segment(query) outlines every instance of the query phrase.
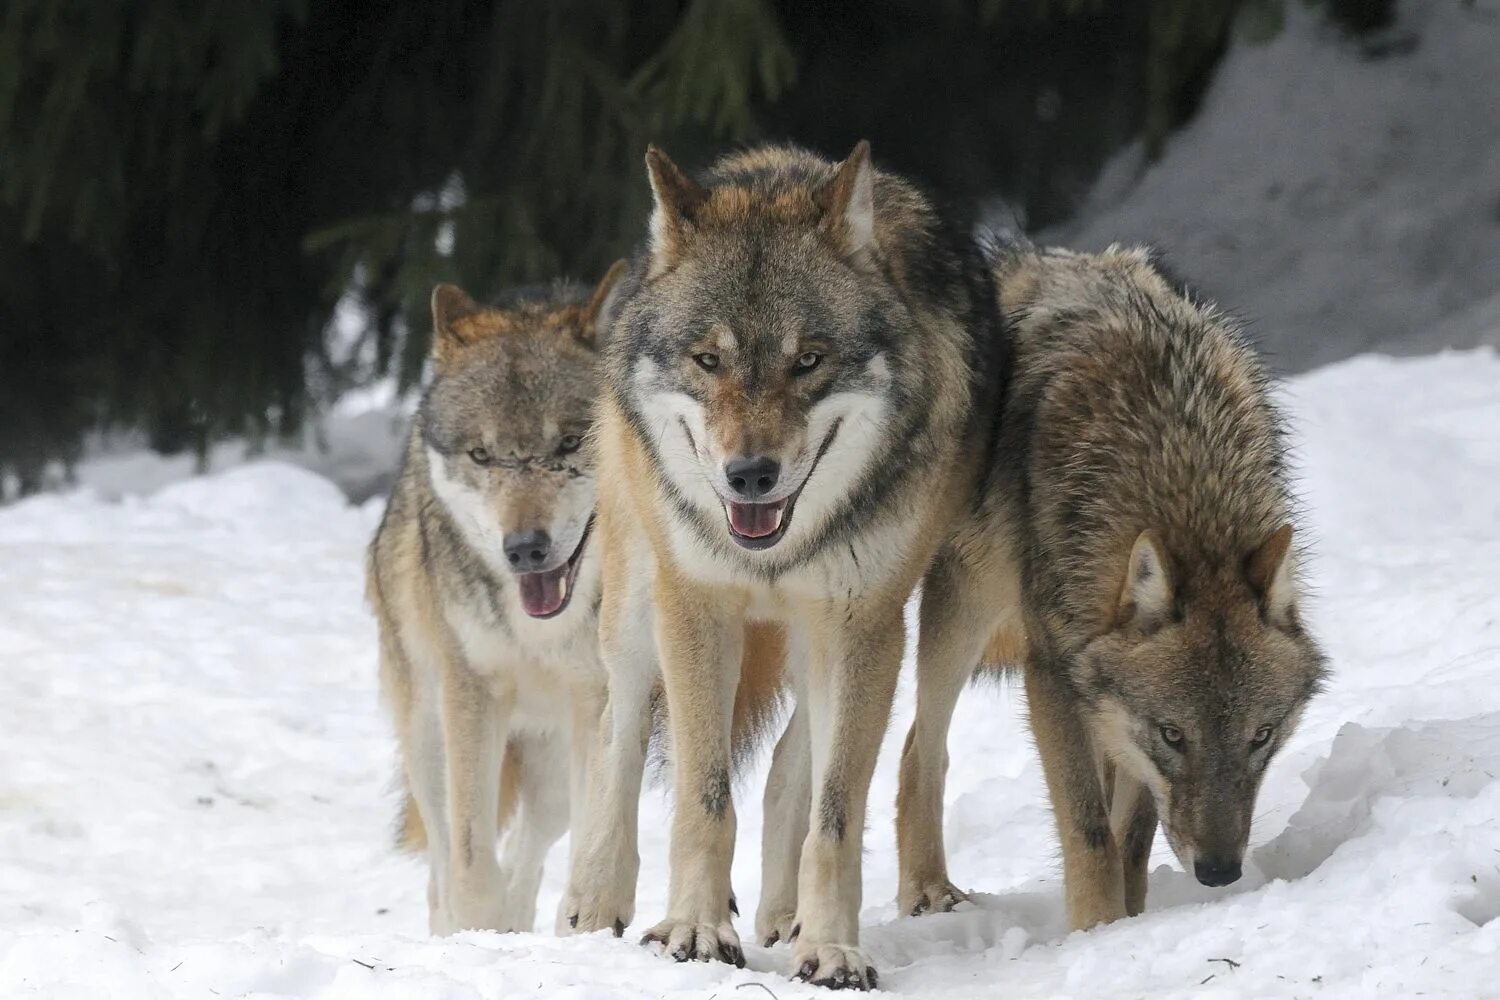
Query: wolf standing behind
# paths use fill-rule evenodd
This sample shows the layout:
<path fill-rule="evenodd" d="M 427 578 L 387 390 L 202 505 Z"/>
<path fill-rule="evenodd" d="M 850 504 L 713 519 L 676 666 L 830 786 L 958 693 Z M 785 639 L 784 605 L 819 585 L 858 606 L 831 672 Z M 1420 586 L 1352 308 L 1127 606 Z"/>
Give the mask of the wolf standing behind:
<path fill-rule="evenodd" d="M 1159 820 L 1179 861 L 1205 885 L 1226 885 L 1239 877 L 1256 795 L 1268 762 L 1289 735 L 1323 675 L 1323 657 L 1300 617 L 1282 429 L 1262 364 L 1224 315 L 1174 289 L 1144 251 L 1113 249 L 1097 256 L 1013 246 L 1002 251 L 995 271 L 1003 308 L 1014 324 L 1017 352 L 994 473 L 984 503 L 935 561 L 923 587 L 917 713 L 903 753 L 898 811 L 902 907 L 909 912 L 949 908 L 962 897 L 947 879 L 941 824 L 947 730 L 957 695 L 982 656 L 991 661 L 1023 659 L 1029 710 L 1061 838 L 1068 915 L 1075 929 L 1141 912 L 1145 904 L 1147 863 Z"/>
<path fill-rule="evenodd" d="M 654 149 L 646 157 L 655 201 L 649 236 L 612 332 L 600 418 L 601 474 L 613 487 L 601 497 L 600 532 L 606 571 L 600 642 L 610 676 L 610 717 L 565 909 L 578 931 L 624 925 L 634 912 L 635 811 L 641 773 L 642 729 L 659 658 L 670 718 L 676 788 L 668 916 L 646 934 L 677 958 L 744 962 L 731 915 L 730 868 L 735 839 L 731 728 L 747 624 L 769 621 L 784 628 L 797 703 L 768 779 L 764 892 L 756 927 L 767 939 L 792 940 L 792 971 L 819 984 L 868 988 L 874 979 L 859 943 L 861 852 L 868 787 L 888 715 L 904 645 L 903 604 L 967 495 L 985 443 L 975 400 L 998 382 L 994 301 L 981 259 L 964 230 L 949 227 L 911 184 L 873 168 L 863 142 L 839 165 L 794 148 L 761 148 L 727 156 L 696 181 Z"/>
<path fill-rule="evenodd" d="M 443 934 L 466 928 L 531 931 L 544 856 L 569 825 L 570 802 L 581 802 L 588 758 L 606 690 L 596 648 L 600 561 L 588 551 L 596 494 L 593 457 L 586 444 L 597 385 L 595 336 L 611 289 L 624 268 L 618 263 L 595 291 L 562 284 L 538 293 L 520 293 L 498 308 L 481 307 L 452 285 L 440 285 L 432 295 L 434 375 L 409 437 L 404 466 L 369 552 L 366 590 L 379 622 L 381 687 L 395 718 L 408 796 L 400 836 L 404 847 L 426 850 L 430 865 L 428 896 L 431 931 Z M 494 855 L 498 830 L 513 816 L 500 864 Z"/>

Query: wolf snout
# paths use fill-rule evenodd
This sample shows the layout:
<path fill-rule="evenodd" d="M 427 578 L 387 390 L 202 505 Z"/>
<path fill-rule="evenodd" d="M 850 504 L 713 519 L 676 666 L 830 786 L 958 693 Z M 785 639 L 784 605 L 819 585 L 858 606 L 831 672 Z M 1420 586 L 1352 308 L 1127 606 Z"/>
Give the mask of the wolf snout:
<path fill-rule="evenodd" d="M 1240 878 L 1242 873 L 1242 865 L 1239 859 L 1207 857 L 1194 862 L 1194 874 L 1201 884 L 1211 887 L 1220 887 L 1232 884 Z"/>
<path fill-rule="evenodd" d="M 547 533 L 539 528 L 507 534 L 503 540 L 503 548 L 510 567 L 517 572 L 530 572 L 541 568 L 547 561 L 551 546 L 551 539 Z"/>
<path fill-rule="evenodd" d="M 736 457 L 726 462 L 724 469 L 726 479 L 731 489 L 740 497 L 747 501 L 759 500 L 773 491 L 779 481 L 780 463 L 774 459 L 765 456 Z"/>

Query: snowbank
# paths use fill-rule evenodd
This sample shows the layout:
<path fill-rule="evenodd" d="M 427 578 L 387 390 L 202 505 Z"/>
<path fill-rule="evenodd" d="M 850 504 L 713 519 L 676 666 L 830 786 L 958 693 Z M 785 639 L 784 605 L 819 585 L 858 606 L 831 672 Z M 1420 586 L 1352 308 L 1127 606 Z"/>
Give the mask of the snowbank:
<path fill-rule="evenodd" d="M 1197 116 L 1142 176 L 1138 148 L 1121 154 L 1100 179 L 1092 202 L 1075 221 L 1039 239 L 1095 250 L 1115 241 L 1156 243 L 1209 296 L 1253 319 L 1255 332 L 1286 370 L 1297 371 L 1374 348 L 1402 354 L 1500 341 L 1500 324 L 1472 322 L 1437 330 L 1438 321 L 1487 301 L 1500 310 L 1500 3 L 1493 1 L 1422 0 L 1398 4 L 1398 23 L 1376 47 L 1347 41 L 1303 3 L 1287 2 L 1285 30 L 1265 45 L 1237 44 L 1219 69 Z"/>
<path fill-rule="evenodd" d="M 349 497 L 357 501 L 387 493 L 397 474 L 415 402 L 414 397 L 395 399 L 383 394 L 372 405 L 363 405 L 369 398 L 363 394 L 341 402 L 292 440 L 269 442 L 261 449 L 252 448 L 244 439 L 229 439 L 211 446 L 202 470 L 191 454 L 162 455 L 150 450 L 138 435 L 126 434 L 92 441 L 86 449 L 86 456 L 73 471 L 73 484 L 111 499 L 149 494 L 201 472 L 220 472 L 252 462 L 275 461 L 303 468 L 332 480 Z M 64 489 L 63 468 L 55 464 L 49 471 L 49 488 Z M 376 388 L 386 388 L 390 383 L 380 382 Z"/>
<path fill-rule="evenodd" d="M 423 867 L 391 852 L 393 744 L 376 700 L 374 627 L 361 601 L 361 558 L 380 506 L 349 507 L 323 478 L 269 462 L 170 487 L 150 498 L 108 502 L 86 493 L 40 497 L 0 511 L 0 996 L 201 996 L 675 998 L 821 995 L 784 977 L 788 949 L 747 947 L 750 969 L 674 964 L 632 943 L 665 910 L 667 798 L 654 789 L 644 799 L 639 917 L 627 940 L 471 933 L 443 941 L 426 938 Z M 1158 850 L 1147 915 L 1086 933 L 1066 934 L 1051 817 L 1015 688 L 977 687 L 961 701 L 952 742 L 948 837 L 955 878 L 982 895 L 961 913 L 911 919 L 895 913 L 894 761 L 912 709 L 908 677 L 876 778 L 866 861 L 865 935 L 890 993 L 967 997 L 1268 996 L 1500 996 L 1500 619 L 1500 356 L 1483 350 L 1419 360 L 1357 359 L 1296 380 L 1288 387 L 1316 550 L 1314 622 L 1332 654 L 1335 677 L 1267 778 L 1244 880 L 1226 890 L 1203 889 Z M 741 834 L 734 884 L 748 915 L 758 894 L 759 773 L 740 789 Z M 562 845 L 550 864 L 541 906 L 549 915 L 561 890 Z"/>

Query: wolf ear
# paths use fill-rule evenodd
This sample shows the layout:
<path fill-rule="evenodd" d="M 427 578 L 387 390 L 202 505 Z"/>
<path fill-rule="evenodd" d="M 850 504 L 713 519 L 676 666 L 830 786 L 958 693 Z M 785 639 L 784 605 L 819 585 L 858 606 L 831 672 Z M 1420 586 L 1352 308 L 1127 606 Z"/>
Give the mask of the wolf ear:
<path fill-rule="evenodd" d="M 481 312 L 481 307 L 461 289 L 455 285 L 444 283 L 435 286 L 431 299 L 434 332 L 433 341 L 433 355 L 439 361 L 449 360 L 456 350 L 471 340 L 455 328 L 456 322 Z"/>
<path fill-rule="evenodd" d="M 653 145 L 647 149 L 646 163 L 654 200 L 654 207 L 649 226 L 651 256 L 650 275 L 655 276 L 669 269 L 678 259 L 684 229 L 691 224 L 694 214 L 706 199 L 707 194 L 700 185 L 685 173 L 664 153 Z"/>
<path fill-rule="evenodd" d="M 1295 624 L 1296 585 L 1295 558 L 1291 548 L 1293 529 L 1291 523 L 1284 523 L 1275 531 L 1246 560 L 1246 577 L 1251 586 L 1259 596 L 1267 619 L 1281 629 Z"/>
<path fill-rule="evenodd" d="M 874 201 L 874 171 L 870 161 L 870 143 L 866 140 L 861 140 L 831 178 L 819 191 L 817 197 L 824 210 L 823 229 L 852 258 L 860 258 L 876 249 Z"/>
<path fill-rule="evenodd" d="M 1129 556 L 1125 579 L 1118 601 L 1116 625 L 1125 625 L 1133 622 L 1150 629 L 1161 622 L 1170 612 L 1173 599 L 1173 590 L 1168 567 L 1159 538 L 1153 530 L 1147 529 L 1136 538 Z"/>
<path fill-rule="evenodd" d="M 627 261 L 623 259 L 616 261 L 601 280 L 584 309 L 578 339 L 592 347 L 598 343 L 600 329 L 607 329 L 612 319 L 620 281 L 628 269 Z"/>

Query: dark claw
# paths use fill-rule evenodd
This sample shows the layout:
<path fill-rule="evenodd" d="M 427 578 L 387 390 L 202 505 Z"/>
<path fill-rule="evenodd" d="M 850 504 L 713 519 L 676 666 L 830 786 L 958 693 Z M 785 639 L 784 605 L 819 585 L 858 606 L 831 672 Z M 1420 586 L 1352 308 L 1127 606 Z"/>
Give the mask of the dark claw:
<path fill-rule="evenodd" d="M 794 977 L 796 980 L 805 982 L 810 980 L 816 971 L 817 965 L 815 959 L 809 959 L 803 963 Z"/>
<path fill-rule="evenodd" d="M 648 930 L 641 938 L 639 943 L 643 946 L 657 943 L 661 944 L 665 947 L 667 941 L 665 936 Z"/>
<path fill-rule="evenodd" d="M 794 942 L 799 938 L 801 930 L 801 925 L 800 922 L 793 925 L 788 940 L 790 942 Z"/>
<path fill-rule="evenodd" d="M 568 921 L 570 928 L 576 928 L 578 923 L 579 916 L 575 913 L 568 918 Z"/>
<path fill-rule="evenodd" d="M 832 990 L 854 989 L 864 991 L 876 988 L 878 982 L 878 978 L 873 967 L 866 967 L 863 978 L 857 971 L 843 968 L 838 969 L 828 978 L 820 980 L 814 980 L 812 984 Z"/>
<path fill-rule="evenodd" d="M 922 915 L 931 907 L 927 895 L 922 895 L 912 909 L 909 915 L 914 917 Z"/>
<path fill-rule="evenodd" d="M 764 941 L 762 947 L 769 948 L 775 945 L 779 940 L 779 932 L 773 931 Z"/>
<path fill-rule="evenodd" d="M 726 962 L 732 964 L 737 968 L 744 968 L 746 963 L 742 948 L 732 945 L 725 945 L 720 948 L 721 954 L 721 959 Z"/>
<path fill-rule="evenodd" d="M 696 936 L 695 934 L 686 941 L 671 953 L 673 958 L 679 963 L 687 961 L 695 957 L 695 950 Z"/>
<path fill-rule="evenodd" d="M 735 897 L 731 895 L 729 899 L 728 906 L 729 910 L 734 916 L 738 917 L 740 914 Z"/>
<path fill-rule="evenodd" d="M 622 939 L 626 924 L 621 920 L 617 919 L 614 923 L 614 937 Z"/>

